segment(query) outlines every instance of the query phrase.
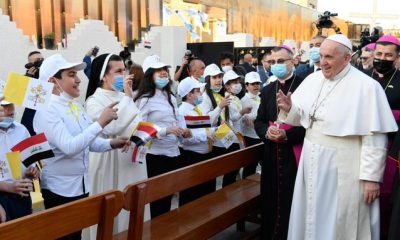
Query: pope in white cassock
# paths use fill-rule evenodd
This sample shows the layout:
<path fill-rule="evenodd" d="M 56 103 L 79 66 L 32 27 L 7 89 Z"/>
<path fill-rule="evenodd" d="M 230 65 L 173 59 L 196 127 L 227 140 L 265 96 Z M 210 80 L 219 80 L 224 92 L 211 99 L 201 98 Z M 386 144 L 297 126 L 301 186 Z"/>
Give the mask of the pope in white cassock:
<path fill-rule="evenodd" d="M 379 184 L 382 180 L 385 166 L 387 137 L 385 133 L 396 131 L 398 127 L 393 117 L 384 92 L 378 82 L 369 77 L 350 65 L 352 43 L 343 35 L 338 34 L 328 37 L 322 44 L 320 50 L 321 58 L 320 62 L 322 71 L 318 71 L 308 76 L 291 96 L 290 92 L 286 97 L 281 91 L 277 95 L 278 106 L 281 110 L 280 119 L 292 125 L 300 125 L 307 129 L 296 179 L 289 225 L 288 239 L 298 240 L 302 239 L 329 240 L 359 240 L 379 239 Z"/>

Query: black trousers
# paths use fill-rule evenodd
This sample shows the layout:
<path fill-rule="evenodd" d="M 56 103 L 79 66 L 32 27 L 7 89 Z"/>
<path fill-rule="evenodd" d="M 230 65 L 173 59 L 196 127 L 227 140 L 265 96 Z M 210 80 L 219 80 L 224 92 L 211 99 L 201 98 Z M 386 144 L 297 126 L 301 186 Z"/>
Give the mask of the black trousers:
<path fill-rule="evenodd" d="M 181 206 L 194 200 L 210 193 L 214 192 L 216 187 L 216 180 L 214 179 L 198 185 L 180 192 L 179 197 L 179 206 Z M 210 159 L 212 153 L 202 154 L 188 150 L 183 150 L 183 152 L 180 167 L 184 167 L 197 163 Z"/>
<path fill-rule="evenodd" d="M 256 173 L 256 169 L 259 161 L 262 159 L 262 155 L 260 155 L 259 157 L 258 155 L 257 163 L 252 164 L 247 166 L 243 168 L 242 177 L 244 179 L 247 177 Z M 246 147 L 249 147 L 255 145 L 259 143 L 261 143 L 261 141 L 262 140 L 253 138 L 247 137 L 245 135 L 244 139 L 245 138 Z"/>
<path fill-rule="evenodd" d="M 12 193 L 4 192 L 0 192 L 0 204 L 4 209 L 6 213 L 6 221 L 10 221 L 30 214 L 32 213 L 32 207 L 31 198 L 30 196 L 26 197 L 21 197 L 20 195 Z"/>
<path fill-rule="evenodd" d="M 178 165 L 181 158 L 180 156 L 174 157 L 169 157 L 160 155 L 146 154 L 147 174 L 149 179 L 150 178 L 176 169 L 180 166 Z M 170 211 L 171 205 L 172 195 L 165 197 L 154 202 L 150 203 L 150 208 L 151 218 L 154 218 L 165 213 Z"/>
<path fill-rule="evenodd" d="M 56 194 L 47 189 L 42 189 L 42 196 L 44 200 L 45 209 L 47 209 L 52 208 L 57 206 L 75 201 L 84 198 L 88 197 L 89 194 L 84 194 L 79 196 L 73 197 L 67 197 Z M 62 240 L 80 240 L 82 231 L 78 231 L 58 239 Z"/>
<path fill-rule="evenodd" d="M 227 149 L 223 147 L 218 147 L 214 146 L 213 148 L 212 155 L 214 157 L 216 157 L 232 152 L 240 149 L 240 145 L 236 143 L 234 143 Z M 239 168 L 238 170 L 233 171 L 224 175 L 223 178 L 222 187 L 224 187 L 235 182 L 236 180 L 236 176 L 237 176 L 239 172 Z M 229 164 L 229 162 L 226 163 Z"/>

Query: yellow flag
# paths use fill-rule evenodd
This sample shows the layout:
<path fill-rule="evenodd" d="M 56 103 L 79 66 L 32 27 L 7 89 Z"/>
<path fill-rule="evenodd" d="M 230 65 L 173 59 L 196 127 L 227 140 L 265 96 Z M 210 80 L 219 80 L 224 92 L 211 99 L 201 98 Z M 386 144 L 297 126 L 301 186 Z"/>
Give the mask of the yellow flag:
<path fill-rule="evenodd" d="M 46 108 L 50 99 L 53 88 L 53 84 L 36 79 L 27 77 L 16 73 L 10 72 L 8 77 L 4 90 L 3 94 L 6 101 L 13 103 L 19 106 L 25 106 L 23 107 L 39 110 Z"/>
<path fill-rule="evenodd" d="M 233 143 L 236 138 L 236 136 L 229 126 L 228 125 L 224 123 L 219 127 L 215 133 L 217 139 L 223 144 L 225 148 L 229 148 Z"/>
<path fill-rule="evenodd" d="M 15 179 L 20 179 L 22 178 L 21 169 L 21 161 L 20 152 L 8 152 L 10 153 L 6 153 L 7 161 L 8 159 L 9 166 L 11 170 L 12 177 Z"/>
<path fill-rule="evenodd" d="M 28 77 L 15 73 L 11 72 L 13 73 L 9 73 L 8 78 L 6 85 L 4 89 L 4 93 L 5 100 L 14 103 L 19 106 L 22 106 L 29 83 L 30 79 Z"/>

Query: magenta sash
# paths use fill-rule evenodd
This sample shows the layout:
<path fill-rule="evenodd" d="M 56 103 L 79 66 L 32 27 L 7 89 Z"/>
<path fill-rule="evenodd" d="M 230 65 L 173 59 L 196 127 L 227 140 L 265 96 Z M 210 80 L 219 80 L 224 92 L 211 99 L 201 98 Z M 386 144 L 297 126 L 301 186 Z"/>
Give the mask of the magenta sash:
<path fill-rule="evenodd" d="M 397 123 L 400 119 L 400 110 L 392 110 L 392 113 Z"/>
<path fill-rule="evenodd" d="M 298 166 L 300 160 L 303 144 L 304 143 L 300 143 L 300 144 L 293 145 L 293 150 L 295 157 L 297 165 Z M 282 129 L 286 131 L 292 128 L 293 128 L 293 126 L 288 124 L 282 124 L 284 123 L 280 124 L 279 125 L 279 129 Z M 269 126 L 276 126 L 278 125 L 271 121 L 269 121 Z M 273 142 L 280 143 L 284 143 L 288 141 L 284 140 L 282 141 L 275 141 Z M 399 112 L 399 117 L 400 115 L 400 110 Z"/>

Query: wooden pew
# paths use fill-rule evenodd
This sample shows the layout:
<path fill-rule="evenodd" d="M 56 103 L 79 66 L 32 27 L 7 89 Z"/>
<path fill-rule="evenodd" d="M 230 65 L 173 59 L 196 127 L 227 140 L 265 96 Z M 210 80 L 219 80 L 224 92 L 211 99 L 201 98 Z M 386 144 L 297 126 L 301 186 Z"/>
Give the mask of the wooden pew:
<path fill-rule="evenodd" d="M 97 233 L 97 240 L 104 240 L 112 239 L 114 218 L 121 210 L 123 206 L 123 193 L 117 190 L 113 190 L 76 201 L 27 216 L 8 222 L 0 224 L 0 240 L 12 240 L 55 239 L 80 230 L 93 225 L 98 224 Z"/>
<path fill-rule="evenodd" d="M 144 205 L 164 197 L 197 185 L 258 161 L 262 155 L 263 149 L 263 143 L 254 146 L 173 171 L 127 186 L 124 191 L 125 195 L 125 203 L 124 208 L 130 212 L 129 229 L 114 236 L 114 240 L 130 239 L 128 240 L 151 239 L 206 239 L 245 218 L 250 213 L 258 211 L 260 207 L 260 182 L 243 179 L 167 213 L 143 223 Z"/>

